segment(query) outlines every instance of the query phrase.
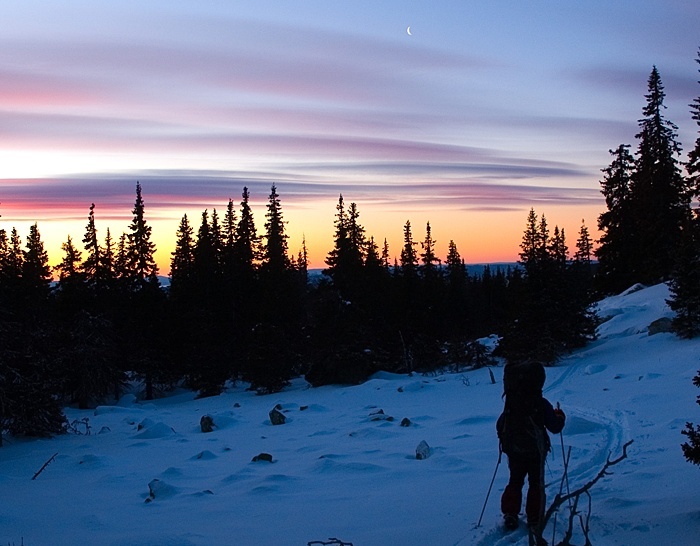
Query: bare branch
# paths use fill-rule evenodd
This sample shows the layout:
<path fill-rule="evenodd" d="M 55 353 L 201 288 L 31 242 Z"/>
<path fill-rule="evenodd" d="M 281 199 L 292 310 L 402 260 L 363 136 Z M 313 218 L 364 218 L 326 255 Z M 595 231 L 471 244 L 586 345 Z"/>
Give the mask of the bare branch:
<path fill-rule="evenodd" d="M 31 479 L 34 480 L 40 475 L 43 471 L 55 458 L 58 454 L 59 453 L 54 453 L 42 466 L 34 475 Z"/>
<path fill-rule="evenodd" d="M 540 529 L 544 529 L 552 515 L 558 512 L 559 508 L 566 502 L 570 502 L 570 512 L 568 528 L 563 540 L 559 544 L 563 546 L 569 545 L 573 532 L 573 522 L 575 517 L 579 515 L 579 519 L 586 541 L 586 546 L 590 546 L 589 533 L 589 525 L 591 506 L 591 497 L 589 491 L 599 480 L 608 475 L 610 475 L 609 468 L 617 464 L 627 458 L 627 448 L 633 443 L 633 439 L 623 445 L 622 454 L 617 458 L 612 461 L 609 455 L 604 465 L 594 478 L 579 488 L 564 495 L 560 493 L 556 495 L 546 512 L 542 523 Z M 577 509 L 580 496 L 584 494 L 588 496 L 589 502 L 589 509 L 585 521 Z"/>

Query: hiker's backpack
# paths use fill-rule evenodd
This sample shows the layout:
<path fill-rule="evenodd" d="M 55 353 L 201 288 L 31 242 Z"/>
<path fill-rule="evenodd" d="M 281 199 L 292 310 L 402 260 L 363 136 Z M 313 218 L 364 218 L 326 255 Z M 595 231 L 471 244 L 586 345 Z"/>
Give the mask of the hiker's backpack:
<path fill-rule="evenodd" d="M 542 390 L 545 380 L 545 373 L 543 365 L 537 362 L 530 362 L 521 364 L 508 364 L 504 370 L 504 395 L 505 399 L 504 410 L 497 422 L 497 430 L 502 451 L 508 455 L 512 455 L 524 457 L 544 457 L 550 448 L 549 438 L 545 430 L 544 419 L 544 405 L 542 395 Z"/>

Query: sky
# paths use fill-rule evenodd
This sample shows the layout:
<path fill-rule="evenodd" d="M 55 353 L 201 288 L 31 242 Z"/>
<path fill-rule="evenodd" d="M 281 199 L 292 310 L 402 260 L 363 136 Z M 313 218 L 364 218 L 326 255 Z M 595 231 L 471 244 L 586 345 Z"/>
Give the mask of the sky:
<path fill-rule="evenodd" d="M 526 529 L 504 536 L 499 500 L 509 476 L 505 455 L 499 465 L 495 422 L 503 407 L 502 365 L 435 375 L 377 373 L 363 385 L 311 387 L 300 377 L 282 392 L 259 397 L 244 384 L 230 385 L 221 395 L 201 398 L 183 389 L 151 401 L 137 399 L 138 389 L 87 411 L 68 406 L 64 412 L 77 433 L 39 439 L 5 436 L 0 453 L 0 498 L 12 500 L 0 504 L 0 545 L 201 546 L 301 546 L 333 537 L 356 546 L 447 546 L 527 546 Z M 599 305 L 599 339 L 548 368 L 544 396 L 567 414 L 562 436 L 553 435 L 545 473 L 549 503 L 566 487 L 562 482 L 564 454 L 568 454 L 568 491 L 575 491 L 594 479 L 607 462 L 623 456 L 623 445 L 633 440 L 624 458 L 582 496 L 576 510 L 590 525 L 589 542 L 598 546 L 696 545 L 700 527 L 697 467 L 685 461 L 681 448 L 686 423 L 700 420 L 693 377 L 698 373 L 700 338 L 682 340 L 667 332 L 649 336 L 648 324 L 661 317 L 672 318 L 667 285 L 658 285 L 602 300 Z M 566 502 L 543 533 L 549 544 L 558 544 L 564 537 L 570 513 Z M 268 413 L 278 404 L 287 419 L 283 425 L 272 426 Z M 210 433 L 201 433 L 200 418 L 209 414 L 216 428 Z M 586 544 L 578 522 L 573 524 L 571 544 Z M 428 444 L 427 458 L 418 460 L 415 453 L 423 440 Z M 251 460 L 262 452 L 271 455 L 273 462 Z"/>
<path fill-rule="evenodd" d="M 606 209 L 600 191 L 601 172 L 610 162 L 609 150 L 628 142 L 634 149 L 651 67 L 658 67 L 666 92 L 666 117 L 677 125 L 684 160 L 699 132 L 687 105 L 700 94 L 696 61 L 700 7 L 696 1 L 440 1 L 177 1 L 121 2 L 8 0 L 0 8 L 0 229 L 17 228 L 23 239 L 36 221 L 53 264 L 60 261 L 62 241 L 82 241 L 90 205 L 94 202 L 98 236 L 119 238 L 131 220 L 137 180 L 142 185 L 147 221 L 152 227 L 161 274 L 167 274 L 179 221 L 185 213 L 196 228 L 203 210 L 224 212 L 230 198 L 238 205 L 244 185 L 249 188 L 258 231 L 264 230 L 265 207 L 273 182 L 280 197 L 292 254 L 297 254 L 305 237 L 312 267 L 320 267 L 332 247 L 333 223 L 338 196 L 357 204 L 361 223 L 380 245 L 386 238 L 392 256 L 399 256 L 405 222 L 410 220 L 414 241 L 423 240 L 428 221 L 443 260 L 451 239 L 467 263 L 516 261 L 529 209 L 565 230 L 572 250 L 583 221 L 595 236 L 598 215 Z"/>

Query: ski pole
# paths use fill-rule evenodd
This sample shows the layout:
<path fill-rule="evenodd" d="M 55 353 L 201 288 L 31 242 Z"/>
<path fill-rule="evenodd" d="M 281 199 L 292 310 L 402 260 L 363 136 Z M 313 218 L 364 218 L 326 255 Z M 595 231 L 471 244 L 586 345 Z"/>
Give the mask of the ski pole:
<path fill-rule="evenodd" d="M 495 470 L 490 484 L 488 490 L 487 494 L 476 528 L 480 527 L 481 523 L 485 510 L 497 473 L 499 467 L 501 462 L 502 452 L 500 445 L 499 446 L 499 454 Z"/>

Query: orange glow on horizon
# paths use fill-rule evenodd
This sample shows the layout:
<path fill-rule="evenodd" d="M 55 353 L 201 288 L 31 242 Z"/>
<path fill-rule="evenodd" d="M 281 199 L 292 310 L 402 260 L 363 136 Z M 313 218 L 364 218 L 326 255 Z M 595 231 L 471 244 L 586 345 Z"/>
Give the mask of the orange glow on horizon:
<path fill-rule="evenodd" d="M 388 211 L 382 208 L 358 203 L 359 221 L 365 228 L 367 238 L 373 236 L 380 252 L 386 237 L 392 262 L 399 257 L 403 243 L 403 230 L 406 220 L 410 220 L 413 238 L 419 256 L 422 251 L 420 243 L 425 237 L 426 222 L 430 222 L 433 239 L 436 243 L 436 254 L 442 261 L 446 258 L 449 241 L 453 239 L 463 259 L 469 264 L 516 262 L 529 209 L 501 211 L 471 211 L 444 209 L 429 212 Z M 333 246 L 335 210 L 336 201 L 285 207 L 282 197 L 282 209 L 287 231 L 289 255 L 296 259 L 305 237 L 308 253 L 310 270 L 326 268 L 325 259 Z M 155 256 L 160 275 L 167 276 L 170 271 L 171 254 L 175 249 L 176 230 L 183 214 L 187 214 L 196 236 L 204 207 L 199 210 L 180 211 L 159 209 L 157 215 L 150 214 L 146 200 L 146 221 L 152 229 L 152 239 L 157 249 Z M 52 267 L 59 263 L 64 255 L 61 246 L 70 235 L 75 246 L 82 251 L 88 208 L 80 214 L 70 209 L 64 217 L 36 221 Z M 593 239 L 597 239 L 596 221 L 600 211 L 597 207 L 547 206 L 540 207 L 532 205 L 539 217 L 544 213 L 551 233 L 556 225 L 565 230 L 569 251 L 573 254 L 583 218 Z M 99 240 L 103 244 L 108 226 L 115 246 L 122 233 L 127 233 L 131 219 L 129 210 L 118 219 L 113 214 L 106 220 L 97 206 L 96 219 Z M 8 221 L 7 214 L 0 221 L 0 227 L 8 232 L 15 226 L 24 242 L 33 220 Z M 263 235 L 266 208 L 259 198 L 252 206 L 258 234 Z M 208 208 L 209 213 L 216 208 L 221 219 L 225 206 Z M 8 207 L 3 204 L 1 209 L 7 213 Z M 20 212 L 14 207 L 13 216 Z"/>

